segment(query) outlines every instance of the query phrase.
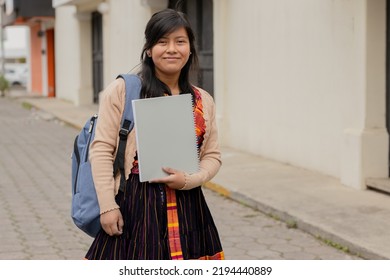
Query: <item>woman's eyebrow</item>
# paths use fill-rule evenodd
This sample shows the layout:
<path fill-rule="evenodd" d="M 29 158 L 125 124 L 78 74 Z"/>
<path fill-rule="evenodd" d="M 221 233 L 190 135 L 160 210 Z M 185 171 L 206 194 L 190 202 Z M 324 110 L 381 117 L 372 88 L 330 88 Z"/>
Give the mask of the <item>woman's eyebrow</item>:
<path fill-rule="evenodd" d="M 179 35 L 173 38 L 175 39 L 184 38 L 184 39 L 188 39 L 188 36 L 184 35 Z M 160 36 L 159 40 L 164 39 L 169 39 L 169 34 L 168 36 L 166 35 L 161 37 Z"/>

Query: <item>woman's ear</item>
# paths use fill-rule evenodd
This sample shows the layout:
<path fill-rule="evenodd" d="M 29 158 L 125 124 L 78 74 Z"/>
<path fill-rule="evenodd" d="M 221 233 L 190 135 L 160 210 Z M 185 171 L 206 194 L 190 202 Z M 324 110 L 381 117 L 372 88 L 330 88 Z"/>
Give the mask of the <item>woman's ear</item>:
<path fill-rule="evenodd" d="M 146 53 L 148 57 L 151 57 L 151 51 L 149 50 L 147 50 Z"/>

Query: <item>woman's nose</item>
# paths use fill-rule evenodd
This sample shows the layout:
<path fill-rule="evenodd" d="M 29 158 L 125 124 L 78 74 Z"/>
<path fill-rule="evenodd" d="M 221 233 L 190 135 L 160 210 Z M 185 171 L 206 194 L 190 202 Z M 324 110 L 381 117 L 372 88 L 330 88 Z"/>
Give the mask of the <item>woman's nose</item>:
<path fill-rule="evenodd" d="M 168 41 L 167 50 L 169 52 L 174 52 L 176 51 L 176 47 L 175 42 L 171 41 L 169 43 Z"/>

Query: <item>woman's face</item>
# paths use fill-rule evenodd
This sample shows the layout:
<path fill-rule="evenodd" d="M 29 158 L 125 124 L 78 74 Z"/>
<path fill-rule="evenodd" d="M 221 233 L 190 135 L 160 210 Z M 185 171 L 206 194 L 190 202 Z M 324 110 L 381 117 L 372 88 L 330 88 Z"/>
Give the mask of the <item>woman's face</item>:
<path fill-rule="evenodd" d="M 188 36 L 184 26 L 160 38 L 156 44 L 150 49 L 150 55 L 154 63 L 155 67 L 156 77 L 166 77 L 180 75 L 180 70 L 184 67 L 188 60 L 190 55 L 190 44 Z"/>

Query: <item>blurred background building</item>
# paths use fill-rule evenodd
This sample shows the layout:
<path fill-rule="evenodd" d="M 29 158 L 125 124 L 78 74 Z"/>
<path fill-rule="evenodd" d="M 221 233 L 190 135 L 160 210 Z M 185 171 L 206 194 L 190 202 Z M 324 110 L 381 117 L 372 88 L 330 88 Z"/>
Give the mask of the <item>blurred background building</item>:
<path fill-rule="evenodd" d="M 27 75 L 28 80 L 27 89 L 34 94 L 51 97 L 55 97 L 55 79 L 54 56 L 54 10 L 51 0 L 36 0 L 32 1 L 26 0 L 1 0 L 0 3 L 2 7 L 1 20 L 3 30 L 10 26 L 23 26 L 27 28 L 28 39 L 25 62 L 28 65 L 22 73 Z M 11 67 L 7 61 L 5 68 Z M 7 51 L 4 56 L 7 57 Z M 6 32 L 2 34 L 8 34 Z"/>
<path fill-rule="evenodd" d="M 358 189 L 374 188 L 390 193 L 389 166 L 389 126 L 390 122 L 388 48 L 389 6 L 387 0 L 245 0 L 181 0 L 183 10 L 188 14 L 197 35 L 200 58 L 200 77 L 194 77 L 196 83 L 214 95 L 216 101 L 221 144 L 247 152 L 338 178 L 346 186 Z M 98 103 L 100 92 L 119 74 L 136 69 L 140 61 L 145 26 L 152 13 L 167 7 L 175 7 L 179 0 L 2 0 L 3 26 L 22 25 L 29 27 L 29 64 L 31 84 L 31 91 L 69 101 L 77 106 Z"/>
<path fill-rule="evenodd" d="M 28 64 L 29 58 L 29 54 L 27 45 L 28 39 L 28 29 L 23 26 L 7 26 L 9 27 L 4 27 L 2 37 L 3 35 L 3 48 L 1 48 L 0 57 L 2 65 L 4 64 L 4 69 L 1 68 L 1 72 L 4 72 L 5 77 L 11 86 L 15 86 L 27 88 L 30 88 L 29 69 Z M 1 50 L 4 49 L 4 52 Z"/>

